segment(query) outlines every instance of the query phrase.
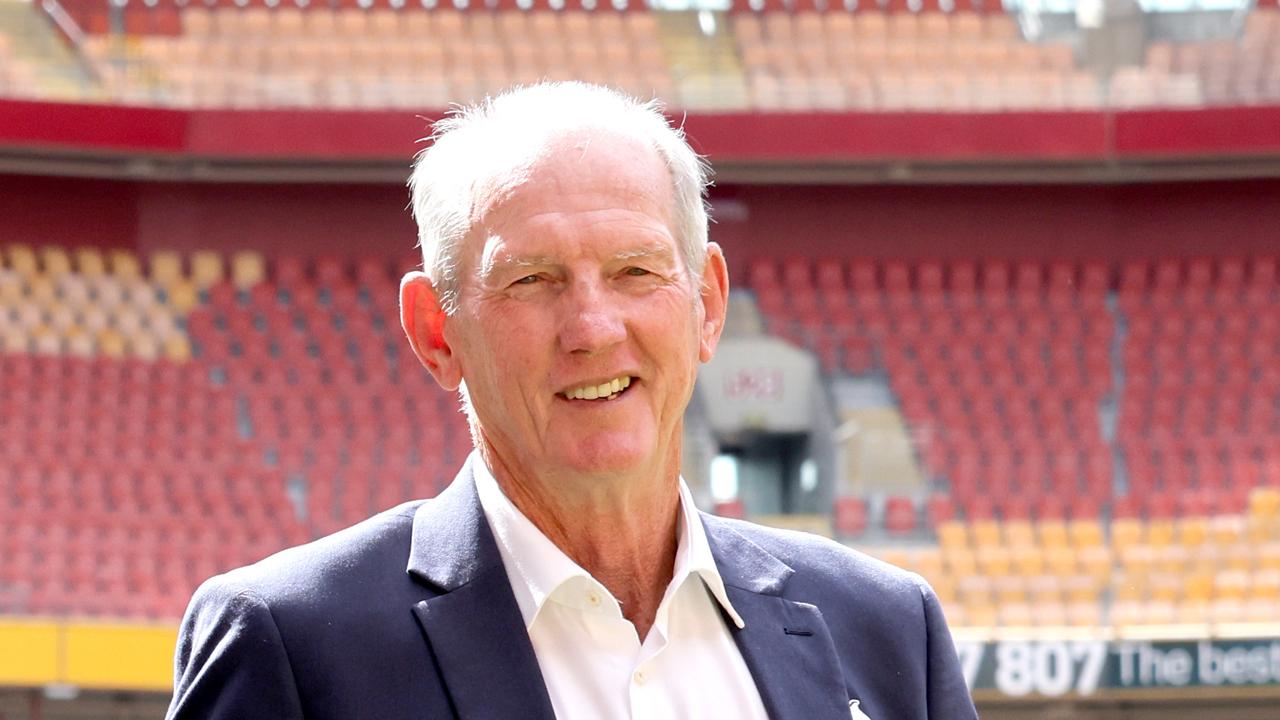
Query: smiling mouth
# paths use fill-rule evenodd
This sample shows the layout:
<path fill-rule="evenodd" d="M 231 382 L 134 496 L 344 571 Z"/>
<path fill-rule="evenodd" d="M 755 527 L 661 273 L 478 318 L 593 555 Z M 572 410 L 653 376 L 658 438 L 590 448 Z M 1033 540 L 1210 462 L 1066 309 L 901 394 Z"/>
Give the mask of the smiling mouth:
<path fill-rule="evenodd" d="M 590 401 L 601 400 L 613 400 L 619 397 L 632 383 L 632 377 L 623 375 L 596 385 L 588 385 L 568 390 L 558 394 L 563 398 L 569 400 L 586 400 Z"/>

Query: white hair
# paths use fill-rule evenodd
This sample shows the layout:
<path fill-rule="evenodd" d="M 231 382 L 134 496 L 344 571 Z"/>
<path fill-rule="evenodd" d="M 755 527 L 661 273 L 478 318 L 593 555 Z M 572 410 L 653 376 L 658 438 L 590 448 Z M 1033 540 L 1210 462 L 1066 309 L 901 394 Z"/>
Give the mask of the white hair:
<path fill-rule="evenodd" d="M 549 141 L 578 132 L 602 131 L 630 138 L 651 146 L 666 164 L 673 180 L 675 203 L 672 218 L 682 260 L 692 278 L 700 277 L 705 259 L 709 223 L 705 198 L 711 168 L 688 146 L 682 129 L 671 126 L 658 99 L 642 102 L 609 88 L 580 82 L 553 82 L 515 88 L 472 106 L 458 107 L 433 125 L 428 147 L 417 155 L 409 181 L 424 269 L 440 296 L 441 305 L 447 314 L 456 311 L 459 286 L 457 262 L 462 240 L 472 231 L 477 194 L 485 182 L 520 172 Z"/>

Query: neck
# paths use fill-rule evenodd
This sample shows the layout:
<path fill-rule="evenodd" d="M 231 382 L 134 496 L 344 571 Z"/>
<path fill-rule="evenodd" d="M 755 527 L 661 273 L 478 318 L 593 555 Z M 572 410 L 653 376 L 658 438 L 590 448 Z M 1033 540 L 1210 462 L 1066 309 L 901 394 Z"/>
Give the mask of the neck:
<path fill-rule="evenodd" d="M 481 454 L 505 495 L 547 538 L 611 592 L 621 602 L 623 614 L 634 626 L 642 641 L 652 624 L 657 610 L 672 577 L 677 546 L 680 503 L 678 483 L 679 449 L 668 459 L 664 471 L 622 475 L 580 477 L 568 475 L 540 475 L 521 470 L 516 463 L 508 463 L 487 443 L 480 443 Z"/>

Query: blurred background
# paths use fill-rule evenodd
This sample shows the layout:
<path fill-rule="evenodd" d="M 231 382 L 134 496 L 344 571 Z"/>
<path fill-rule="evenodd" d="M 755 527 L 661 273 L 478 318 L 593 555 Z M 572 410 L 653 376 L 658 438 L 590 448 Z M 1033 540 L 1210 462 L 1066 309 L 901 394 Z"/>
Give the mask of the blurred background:
<path fill-rule="evenodd" d="M 1280 718 L 1280 12 L 1274 0 L 1020 0 L 844 0 L 453 0 L 0 0 L 0 719 L 160 718 L 169 696 L 175 629 L 192 590 L 206 577 L 333 531 L 410 498 L 433 496 L 454 474 L 471 446 L 455 398 L 439 391 L 408 350 L 395 315 L 399 275 L 419 265 L 404 183 L 419 140 L 448 106 L 535 79 L 583 79 L 662 99 L 717 170 L 711 236 L 726 248 L 734 284 L 729 327 L 718 359 L 704 367 L 686 422 L 684 473 L 704 509 L 826 535 L 924 575 L 941 596 L 984 718 Z"/>

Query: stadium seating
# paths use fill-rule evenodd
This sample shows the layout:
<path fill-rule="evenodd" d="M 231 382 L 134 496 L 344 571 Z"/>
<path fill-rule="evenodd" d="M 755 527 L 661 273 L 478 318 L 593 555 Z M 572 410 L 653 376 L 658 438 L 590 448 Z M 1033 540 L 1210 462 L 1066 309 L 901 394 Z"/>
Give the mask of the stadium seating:
<path fill-rule="evenodd" d="M 1184 101 L 1191 105 L 1199 103 L 1245 105 L 1274 103 L 1280 100 L 1280 9 L 1260 7 L 1245 17 L 1239 41 L 1231 39 L 1176 43 L 1165 41 L 1153 43 L 1147 47 L 1144 67 L 1127 69 L 1134 82 L 1141 83 L 1144 76 L 1153 88 L 1172 83 L 1183 85 Z"/>
<path fill-rule="evenodd" d="M 1106 267 L 1027 263 L 882 263 L 789 259 L 779 268 L 766 259 L 754 263 L 748 274 L 772 331 L 814 350 L 826 370 L 863 374 L 876 369 L 885 375 L 912 430 L 922 462 L 941 489 L 947 490 L 970 518 L 985 518 L 996 512 L 1007 518 L 1095 517 L 1112 492 L 1111 452 L 1101 437 L 1098 411 L 1111 390 L 1110 349 L 1114 323 L 1104 304 L 1109 279 Z"/>
<path fill-rule="evenodd" d="M 814 350 L 830 378 L 880 379 L 896 398 L 896 410 L 861 412 L 913 444 L 917 460 L 894 458 L 901 472 L 925 472 L 923 490 L 838 499 L 832 511 L 836 533 L 853 542 L 936 538 L 936 544 L 871 549 L 921 573 L 935 585 L 955 625 L 1116 625 L 1274 621 L 1280 588 L 1280 362 L 1280 283 L 1276 257 L 1101 264 L 1048 262 L 755 259 L 746 273 L 767 330 Z M 0 254 L 0 613 L 174 618 L 197 582 L 209 575 L 341 527 L 408 498 L 433 495 L 470 447 L 454 398 L 436 389 L 401 340 L 393 299 L 400 263 L 389 258 L 265 257 L 253 252 L 154 252 L 8 245 Z M 1115 417 L 1115 435 L 1102 430 L 1108 406 Z"/>
<path fill-rule="evenodd" d="M 0 463 L 0 613 L 175 618 L 198 583 L 210 575 L 333 530 L 410 498 L 433 495 L 470 446 L 453 400 L 435 389 L 400 340 L 394 305 L 395 289 L 391 262 L 302 261 L 279 257 L 271 269 L 254 253 L 235 254 L 228 269 L 221 254 L 157 252 L 145 259 L 125 251 L 8 246 L 0 274 Z"/>
<path fill-rule="evenodd" d="M 331 4 L 126 2 L 109 4 L 69 0 L 64 5 L 86 35 L 69 55 L 47 23 L 27 23 L 6 35 L 0 22 L 0 95 L 83 99 L 190 108 L 438 108 L 473 100 L 514 83 L 574 78 L 612 85 L 643 97 L 658 95 L 675 107 L 719 110 L 980 112 L 1271 103 L 1280 99 L 1280 9 L 1261 6 L 1248 14 L 1238 36 L 1177 43 L 1156 39 L 1146 49 L 1146 63 L 1099 73 L 1076 56 L 1080 44 L 1058 36 L 1042 42 L 1024 35 L 1014 15 L 979 4 L 896 3 L 853 8 L 835 3 L 731 3 L 728 13 L 651 11 L 642 3 L 491 2 L 476 4 L 340 2 Z M 28 15 L 45 11 L 34 5 L 18 9 Z M 42 44 L 27 36 L 48 35 Z"/>

